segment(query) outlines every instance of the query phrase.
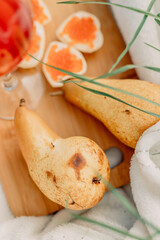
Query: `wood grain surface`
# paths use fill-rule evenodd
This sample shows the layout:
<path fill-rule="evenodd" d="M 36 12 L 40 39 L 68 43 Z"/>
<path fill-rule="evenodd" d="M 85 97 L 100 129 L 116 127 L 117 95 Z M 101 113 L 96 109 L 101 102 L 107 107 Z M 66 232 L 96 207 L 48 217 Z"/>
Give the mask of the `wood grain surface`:
<path fill-rule="evenodd" d="M 13 122 L 0 120 L 0 179 L 6 196 L 11 210 L 15 216 L 33 215 L 34 216 L 45 215 L 59 210 L 61 207 L 47 199 L 39 190 L 30 178 L 25 162 L 19 148 L 17 141 Z M 97 143 L 104 149 L 116 146 L 122 150 L 124 156 L 124 160 L 119 166 L 114 168 L 111 172 L 111 183 L 116 187 L 122 186 L 129 182 L 129 163 L 133 150 L 125 146 L 121 143 L 97 120 L 65 101 L 62 95 L 52 98 L 49 96 L 49 92 L 54 91 L 48 84 L 42 74 L 46 87 L 45 93 L 39 104 L 37 111 L 56 133 L 62 137 L 66 137 L 78 135 L 89 137 Z M 125 45 L 111 13 L 107 6 L 93 5 L 57 5 L 55 0 L 45 0 L 53 17 L 52 22 L 45 27 L 47 40 L 46 47 L 50 41 L 56 40 L 55 34 L 55 30 L 64 19 L 72 13 L 79 10 L 85 10 L 94 14 L 100 19 L 105 40 L 102 48 L 94 54 L 84 54 L 88 64 L 88 70 L 86 75 L 95 76 L 106 73 L 115 61 L 125 47 Z M 41 65 L 35 70 L 18 70 L 18 73 L 21 78 L 30 73 L 37 71 L 41 71 Z M 116 76 L 118 78 L 135 78 L 136 75 L 134 71 L 130 71 Z M 132 63 L 128 54 L 122 61 L 119 66 Z"/>

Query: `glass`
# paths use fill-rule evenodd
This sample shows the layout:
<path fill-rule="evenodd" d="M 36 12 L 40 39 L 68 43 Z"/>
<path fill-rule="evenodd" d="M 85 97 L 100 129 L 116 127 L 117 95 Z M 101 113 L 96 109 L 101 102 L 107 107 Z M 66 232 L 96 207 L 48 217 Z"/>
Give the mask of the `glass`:
<path fill-rule="evenodd" d="M 33 22 L 32 17 L 32 9 L 30 0 L 1 0 L 0 3 L 0 118 L 7 120 L 13 120 L 14 118 L 15 109 L 17 108 L 20 98 L 25 98 L 29 104 L 31 103 L 30 98 L 30 92 L 24 87 L 23 81 L 19 81 L 16 75 L 11 74 L 10 72 L 15 70 L 17 66 L 23 58 L 28 48 L 32 33 Z"/>

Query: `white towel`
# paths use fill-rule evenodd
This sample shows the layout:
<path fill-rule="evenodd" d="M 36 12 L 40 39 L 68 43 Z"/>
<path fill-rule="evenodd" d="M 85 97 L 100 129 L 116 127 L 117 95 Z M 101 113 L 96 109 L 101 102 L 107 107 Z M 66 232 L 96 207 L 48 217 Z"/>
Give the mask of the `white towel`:
<path fill-rule="evenodd" d="M 160 163 L 160 155 L 154 155 L 150 156 L 149 153 L 150 149 L 154 143 L 160 142 L 160 122 L 154 126 L 149 129 L 143 134 L 136 147 L 135 153 L 132 159 L 131 167 L 130 171 L 132 192 L 135 203 L 140 215 L 155 225 L 160 228 Z M 146 42 L 160 49 L 160 26 L 155 22 L 153 18 L 148 17 L 148 18 L 144 26 L 136 40 L 130 50 L 130 54 L 135 65 L 144 65 L 156 67 L 160 67 L 160 52 L 157 51 L 145 45 L 144 42 Z M 128 10 L 116 7 L 112 7 L 113 13 L 126 44 L 128 44 L 132 38 L 143 16 L 138 13 L 133 12 Z M 155 83 L 160 84 L 160 74 L 153 71 L 147 70 L 143 68 L 138 68 L 137 72 L 140 78 L 141 79 Z M 146 10 L 151 0 L 120 0 L 114 0 L 114 3 L 125 4 L 123 5 L 144 9 Z M 135 232 L 140 233 L 144 236 L 148 236 L 149 232 L 153 234 L 153 229 L 145 226 L 139 222 L 136 222 L 131 231 Z M 160 1 L 158 0 L 157 1 L 152 9 L 152 13 L 156 14 L 160 13 Z M 160 144 L 156 146 L 157 150 L 160 149 Z M 160 239 L 160 236 L 156 236 L 158 237 L 153 239 Z M 154 148 L 152 151 L 156 151 Z"/>
<path fill-rule="evenodd" d="M 131 184 L 133 196 L 138 210 L 140 215 L 144 218 L 152 223 L 160 229 L 160 121 L 157 124 L 145 131 L 139 140 L 137 144 L 134 156 L 132 158 L 130 174 L 131 178 Z M 147 228 L 150 233 L 154 233 L 152 229 L 147 227 Z M 160 235 L 159 238 L 160 240 Z"/>
<path fill-rule="evenodd" d="M 79 221 L 81 220 L 76 220 L 71 216 L 71 212 L 65 209 L 56 214 L 48 216 L 40 217 L 24 217 L 14 218 L 10 212 L 3 193 L 2 189 L 0 187 L 0 213 L 1 217 L 0 230 L 0 239 L 3 240 L 66 240 L 105 240 L 120 240 L 124 239 L 124 235 L 115 234 L 113 231 L 107 230 L 99 226 L 94 225 L 90 223 Z M 127 231 L 132 226 L 135 221 L 134 217 L 119 203 L 111 193 L 107 193 L 101 202 L 94 208 L 83 213 L 83 216 L 93 219 L 118 228 L 119 229 Z M 119 193 L 126 197 L 127 197 L 126 193 L 122 190 L 118 190 Z"/>
<path fill-rule="evenodd" d="M 112 231 L 93 224 L 73 219 L 69 211 L 65 209 L 53 215 L 41 217 L 26 217 L 14 218 L 10 211 L 2 189 L 0 187 L 0 240 L 56 240 L 104 240 L 127 240 L 131 239 L 120 234 L 116 234 Z M 137 145 L 135 154 L 132 159 L 131 172 L 131 183 L 134 200 L 138 210 L 141 216 L 153 222 L 156 226 L 160 227 L 160 174 L 159 165 L 160 159 L 158 155 L 153 155 L 151 160 L 147 151 L 149 150 L 153 142 L 157 142 L 160 141 L 160 132 L 156 130 L 160 128 L 160 123 L 158 123 L 150 129 L 146 131 L 140 140 Z M 83 213 L 83 216 L 96 220 L 115 227 L 125 231 L 130 231 L 130 233 L 141 237 L 147 237 L 152 230 L 138 221 L 135 222 L 135 218 L 119 203 L 111 193 L 107 193 L 99 204 L 94 208 Z M 143 42 L 147 42 L 160 48 L 160 28 L 151 17 L 148 19 L 142 31 L 130 51 L 134 64 L 141 65 L 150 65 L 160 67 L 160 53 L 144 45 Z M 114 7 L 113 10 L 115 17 L 125 40 L 127 44 L 132 37 L 143 16 L 126 10 Z M 138 73 L 141 79 L 158 83 L 160 83 L 160 74 L 148 70 L 140 69 L 139 68 Z M 151 0 L 115 0 L 115 2 L 146 9 L 150 1 Z M 160 2 L 158 0 L 153 10 L 154 13 L 160 13 Z M 125 192 L 126 188 L 123 190 L 118 190 L 119 193 L 128 198 L 128 196 Z"/>
<path fill-rule="evenodd" d="M 154 20 L 154 18 L 148 17 L 148 18 L 137 39 L 132 46 L 130 50 L 130 54 L 134 64 L 139 65 L 144 65 L 156 67 L 160 67 L 160 52 L 157 51 L 145 45 L 144 42 L 146 42 L 160 49 L 160 27 Z M 125 41 L 127 45 L 131 40 L 133 36 L 143 17 L 143 15 L 129 10 L 117 7 L 112 7 L 113 12 L 117 23 Z M 136 70 L 141 79 L 159 84 L 160 84 L 160 73 L 155 72 L 141 68 Z M 147 10 L 148 6 L 151 1 L 149 0 L 114 0 L 113 2 L 128 6 L 130 6 L 144 10 Z M 155 4 L 152 9 L 152 13 L 156 14 L 160 13 L 160 1 L 157 0 Z"/>

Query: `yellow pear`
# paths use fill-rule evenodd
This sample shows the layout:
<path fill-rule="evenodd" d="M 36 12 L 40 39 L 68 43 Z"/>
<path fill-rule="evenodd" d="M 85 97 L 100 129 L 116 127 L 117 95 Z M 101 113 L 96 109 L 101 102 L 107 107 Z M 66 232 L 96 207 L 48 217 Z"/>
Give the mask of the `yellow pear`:
<path fill-rule="evenodd" d="M 110 170 L 108 161 L 103 151 L 96 143 L 89 139 L 84 137 L 72 137 L 63 139 L 56 135 L 38 115 L 37 113 L 26 108 L 24 100 L 21 100 L 20 105 L 17 109 L 15 115 L 15 126 L 20 147 L 28 167 L 31 176 L 33 180 L 42 192 L 51 200 L 65 207 L 72 209 L 85 209 L 90 208 L 97 204 L 103 197 L 105 190 L 105 185 L 99 176 L 101 176 L 109 182 Z"/>
<path fill-rule="evenodd" d="M 145 130 L 156 123 L 160 119 L 135 109 L 123 103 L 117 101 L 108 97 L 96 94 L 88 91 L 80 87 L 73 83 L 66 83 L 63 88 L 64 90 L 65 98 L 69 101 L 92 115 L 101 121 L 119 140 L 125 144 L 130 147 L 135 148 L 137 142 L 139 138 Z M 155 102 L 160 103 L 160 86 L 155 84 L 140 80 L 129 79 L 125 80 L 111 80 L 104 79 L 100 80 L 96 80 L 100 83 L 104 84 L 130 92 L 144 97 Z M 139 108 L 155 113 L 160 114 L 160 107 L 135 97 L 100 86 L 88 82 L 84 82 L 79 84 L 82 86 L 110 94 L 122 100 Z"/>

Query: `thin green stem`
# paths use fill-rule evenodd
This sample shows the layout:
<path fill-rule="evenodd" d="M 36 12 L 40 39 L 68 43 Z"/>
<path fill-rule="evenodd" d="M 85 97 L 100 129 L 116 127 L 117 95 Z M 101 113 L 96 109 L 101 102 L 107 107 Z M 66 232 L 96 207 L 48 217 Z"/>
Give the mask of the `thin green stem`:
<path fill-rule="evenodd" d="M 155 231 L 155 233 L 154 233 L 150 236 L 147 238 L 145 239 L 147 240 L 151 240 L 149 239 L 153 240 L 155 236 L 156 236 L 160 234 L 160 231 Z"/>
<path fill-rule="evenodd" d="M 160 229 L 157 228 L 157 227 L 147 220 L 141 217 L 135 208 L 125 197 L 118 193 L 118 191 L 108 182 L 103 178 L 103 180 L 105 184 L 112 193 L 127 210 L 134 216 L 143 223 L 147 225 L 156 231 L 154 234 L 160 234 Z"/>
<path fill-rule="evenodd" d="M 149 43 L 144 42 L 146 45 L 160 52 L 160 49 L 157 48 L 152 45 L 148 44 Z"/>
<path fill-rule="evenodd" d="M 123 93 L 127 95 L 135 97 L 150 103 L 159 107 L 160 107 L 160 104 L 156 102 L 151 100 L 139 95 L 123 90 L 115 87 L 109 86 L 109 85 L 94 81 L 92 81 L 91 83 L 96 85 L 104 87 L 115 91 Z M 90 82 L 90 81 L 85 80 L 88 82 Z"/>
<path fill-rule="evenodd" d="M 156 152 L 158 153 L 151 153 L 151 155 L 160 155 L 160 152 Z"/>
<path fill-rule="evenodd" d="M 139 98 L 143 100 L 151 103 L 152 104 L 159 106 L 159 103 L 153 102 L 155 101 L 150 100 L 138 95 L 116 88 L 112 87 L 111 86 L 100 83 L 93 81 L 96 79 L 91 79 L 84 76 L 79 75 L 69 71 L 50 65 L 39 60 L 33 56 L 29 54 L 27 54 L 31 57 L 41 63 L 47 66 L 55 69 L 59 71 L 69 75 L 75 78 L 77 78 L 81 80 L 82 81 L 91 82 L 91 83 L 106 87 L 107 88 L 111 88 L 116 91 L 122 92 L 125 94 L 131 95 L 137 98 Z M 115 100 L 123 102 L 123 103 L 128 105 L 141 111 L 151 115 L 159 118 L 160 115 L 147 111 L 145 111 L 130 104 L 130 105 L 127 103 L 113 96 L 106 93 L 103 93 L 103 95 L 108 96 L 115 99 Z M 119 68 L 121 69 L 116 69 L 114 72 L 103 75 L 104 78 L 104 76 L 107 77 L 116 74 L 119 72 L 122 72 L 126 70 L 126 67 L 130 69 L 133 68 L 141 67 L 142 66 L 132 65 L 128 65 L 126 66 Z M 144 66 L 146 68 L 156 71 L 160 72 L 160 68 L 156 68 Z M 94 90 L 96 92 L 102 95 L 102 92 Z M 86 88 L 86 90 L 90 90 L 89 89 L 93 91 L 93 90 L 94 89 Z M 73 80 L 71 81 L 77 84 L 77 82 Z M 66 83 L 67 83 L 66 80 L 61 82 Z M 102 76 L 99 77 L 100 79 Z"/>
<path fill-rule="evenodd" d="M 61 2 L 57 2 L 57 4 L 94 4 L 103 5 L 114 6 L 122 8 L 136 12 L 138 12 L 138 13 L 152 17 L 155 19 L 160 21 L 160 17 L 156 15 L 151 13 L 148 11 L 144 11 L 144 10 L 132 7 L 119 4 L 109 2 L 93 1 L 63 1 Z"/>
<path fill-rule="evenodd" d="M 88 217 L 81 216 L 77 214 L 70 214 L 75 218 L 80 219 L 80 220 L 92 223 L 100 226 L 113 231 L 122 235 L 127 236 L 134 239 L 139 240 L 144 240 L 144 239 L 128 232 L 123 230 L 107 224 L 102 223 L 92 219 L 86 218 Z"/>
<path fill-rule="evenodd" d="M 96 94 L 98 95 L 102 95 L 110 98 L 122 103 L 135 109 L 147 114 L 151 115 L 155 117 L 160 118 L 160 115 L 146 110 L 141 109 L 135 106 L 124 101 L 119 98 L 113 96 L 113 95 L 100 91 L 86 87 L 83 86 L 77 83 L 75 83 L 75 84 L 84 89 L 91 92 Z"/>
<path fill-rule="evenodd" d="M 58 67 L 53 66 L 49 64 L 42 62 L 44 61 L 39 60 L 35 57 L 32 55 L 28 53 L 26 54 L 31 57 L 40 63 L 44 65 L 52 68 L 56 70 L 69 75 L 75 78 L 77 78 L 83 80 L 87 80 L 85 79 L 89 80 L 90 80 L 90 79 L 84 76 L 71 72 Z M 61 82 L 63 82 L 62 80 Z M 65 81 L 66 83 L 66 80 Z"/>
<path fill-rule="evenodd" d="M 131 47 L 138 36 L 146 21 L 148 17 L 148 15 L 145 15 L 142 20 L 134 35 L 132 39 L 121 54 L 118 58 L 116 62 L 114 63 L 109 72 L 112 72 L 123 58 L 129 50 L 130 48 Z M 147 9 L 147 10 L 149 13 L 152 8 L 156 0 L 151 0 L 151 1 Z"/>
<path fill-rule="evenodd" d="M 133 69 L 139 68 L 143 68 L 147 69 L 160 73 L 160 68 L 156 67 L 147 66 L 143 66 L 131 64 L 127 65 L 126 65 L 117 69 L 112 72 L 102 75 L 99 76 L 91 80 L 91 82 L 96 80 L 99 79 L 108 78 L 117 74 L 119 74 L 127 71 Z"/>

